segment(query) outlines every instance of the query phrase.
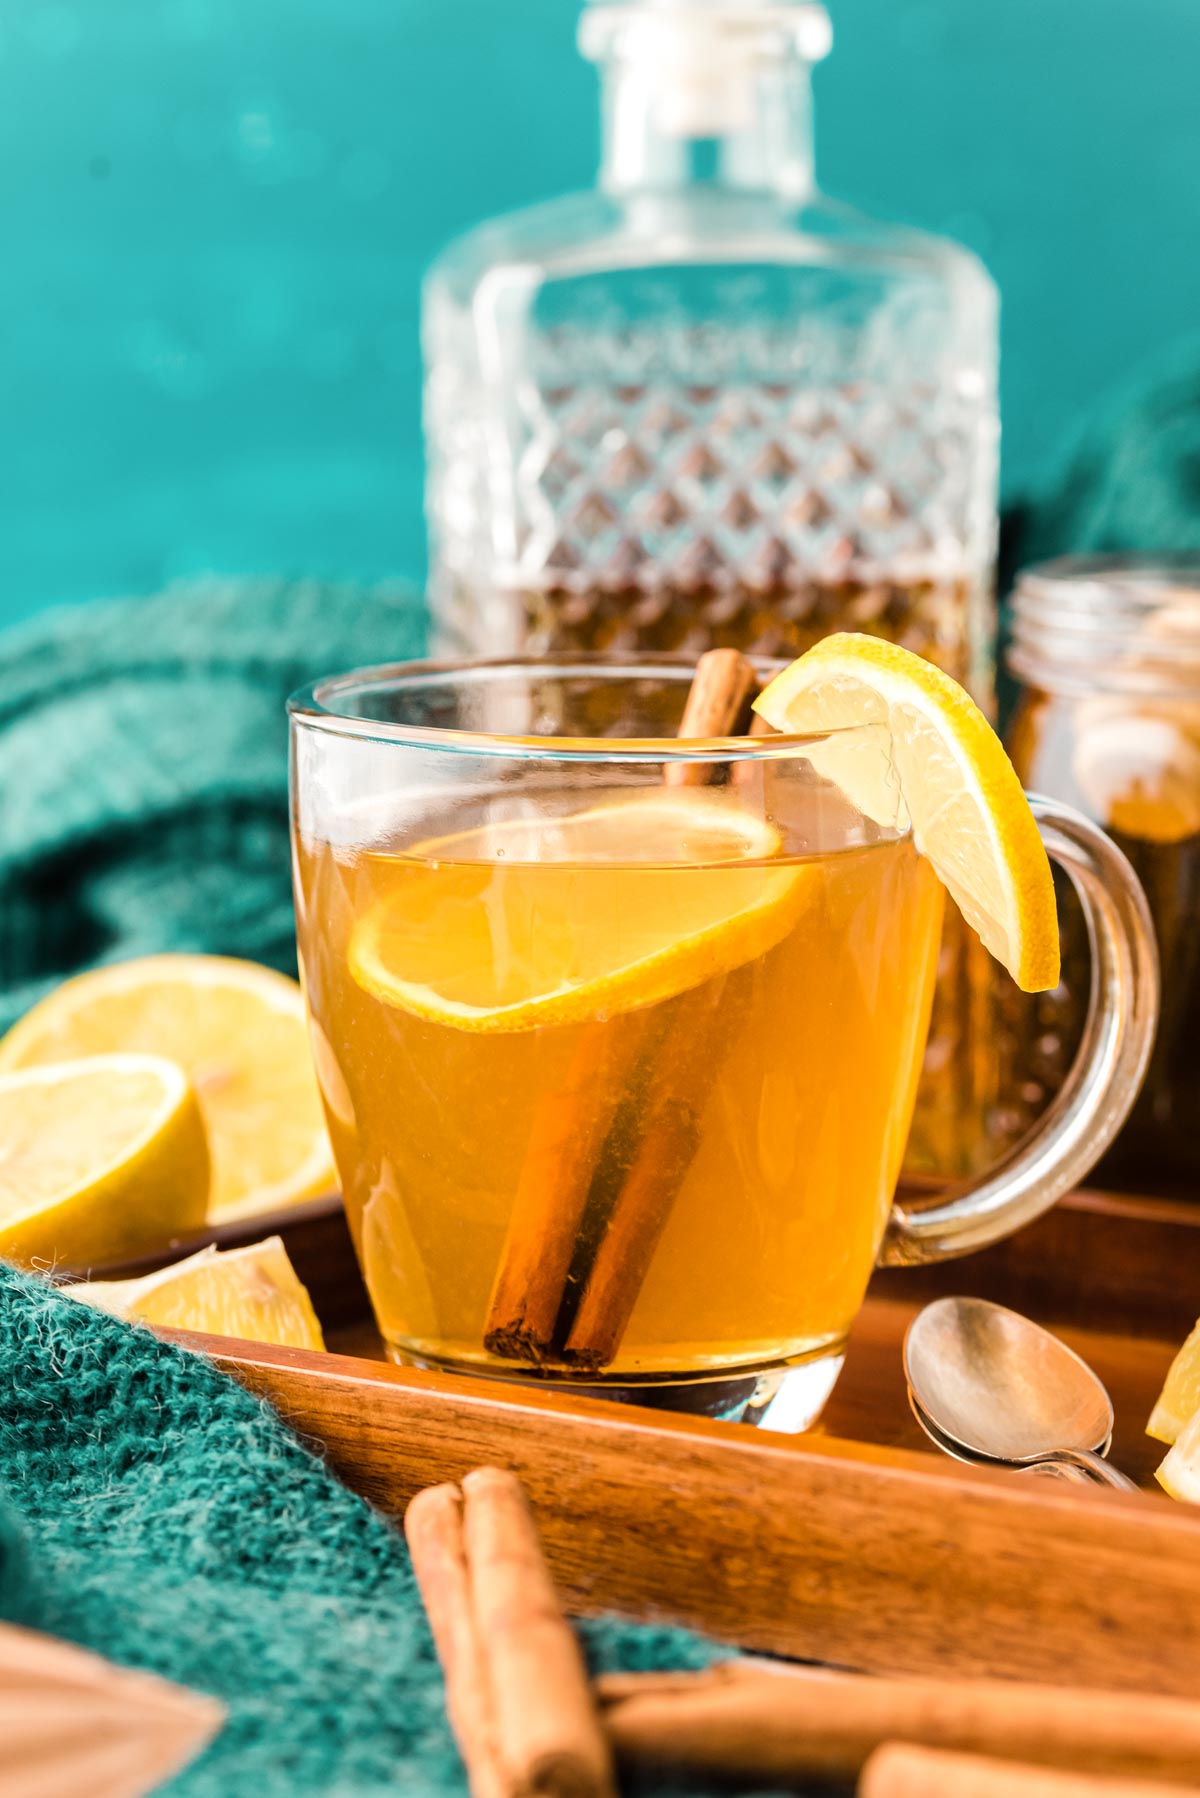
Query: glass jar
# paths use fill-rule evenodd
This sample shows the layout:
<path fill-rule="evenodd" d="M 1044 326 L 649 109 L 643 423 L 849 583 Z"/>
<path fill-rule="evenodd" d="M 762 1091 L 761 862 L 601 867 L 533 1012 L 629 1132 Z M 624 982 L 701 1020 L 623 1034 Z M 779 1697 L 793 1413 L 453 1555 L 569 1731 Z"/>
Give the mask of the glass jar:
<path fill-rule="evenodd" d="M 809 72 L 831 45 L 828 18 L 819 5 L 741 0 L 592 0 L 581 15 L 580 48 L 601 66 L 604 126 L 598 188 L 483 226 L 449 247 L 428 275 L 424 306 L 431 587 L 435 640 L 445 652 L 491 656 L 572 652 L 697 654 L 716 644 L 789 659 L 836 628 L 874 632 L 930 657 L 992 704 L 994 639 L 992 593 L 997 445 L 995 288 L 976 258 L 951 243 L 870 219 L 820 196 L 814 184 Z M 943 975 L 910 1160 L 918 1166 L 967 1172 L 987 1157 L 977 1120 L 990 1101 L 995 1072 L 982 956 L 955 925 L 947 931 Z"/>
<path fill-rule="evenodd" d="M 1007 743 L 1024 786 L 1070 804 L 1104 828 L 1129 858 L 1147 894 L 1159 944 L 1164 980 L 1157 1042 L 1143 1090 L 1128 1123 L 1096 1174 L 1101 1183 L 1165 1190 L 1200 1173 L 1200 1139 L 1194 1125 L 1200 1102 L 1200 747 L 1200 560 L 1147 561 L 1102 557 L 1050 562 L 1023 575 L 1015 592 L 1009 667 L 1022 683 Z M 1088 945 L 1082 920 L 1070 893 L 1062 895 L 1063 979 L 1056 993 L 1006 1002 L 1007 1132 L 1016 1135 L 1059 1087 L 1070 1063 L 1087 1000 Z"/>

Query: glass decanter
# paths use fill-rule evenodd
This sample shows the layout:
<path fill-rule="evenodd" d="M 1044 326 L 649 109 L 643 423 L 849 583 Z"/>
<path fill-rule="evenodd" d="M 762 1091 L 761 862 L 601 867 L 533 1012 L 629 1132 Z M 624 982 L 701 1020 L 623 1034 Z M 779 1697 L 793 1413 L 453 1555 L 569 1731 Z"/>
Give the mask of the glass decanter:
<path fill-rule="evenodd" d="M 596 190 L 537 206 L 470 232 L 442 254 L 428 276 L 424 312 L 431 591 L 435 643 L 459 655 L 670 652 L 689 658 L 715 644 L 789 658 L 835 628 L 872 631 L 929 656 L 991 703 L 994 635 L 991 587 L 997 449 L 995 288 L 975 257 L 951 243 L 866 218 L 819 195 L 814 185 L 809 70 L 830 48 L 829 19 L 818 5 L 740 0 L 590 0 L 580 18 L 580 48 L 602 68 L 603 160 Z M 978 1120 L 987 1112 L 991 1064 L 985 1045 L 962 1039 L 977 1006 L 966 946 L 952 934 L 930 1054 L 941 1084 L 915 1126 L 913 1164 L 966 1169 L 987 1155 Z M 940 1140 L 922 1145 L 926 1115 Z"/>

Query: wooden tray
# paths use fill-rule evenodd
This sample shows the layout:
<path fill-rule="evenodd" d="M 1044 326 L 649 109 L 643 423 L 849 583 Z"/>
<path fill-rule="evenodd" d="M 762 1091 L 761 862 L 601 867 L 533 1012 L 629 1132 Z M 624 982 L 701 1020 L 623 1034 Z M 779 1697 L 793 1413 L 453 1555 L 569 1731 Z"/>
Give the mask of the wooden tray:
<path fill-rule="evenodd" d="M 854 1331 L 843 1376 L 817 1430 L 797 1439 L 738 1426 L 393 1367 L 382 1361 L 341 1217 L 332 1201 L 276 1221 L 326 1323 L 331 1354 L 276 1349 L 218 1338 L 189 1337 L 317 1444 L 349 1485 L 395 1516 L 419 1487 L 492 1460 L 517 1468 L 528 1484 L 556 1575 L 576 1610 L 679 1621 L 746 1647 L 881 1672 L 984 1674 L 1192 1695 L 1200 1682 L 1200 1514 L 1159 1495 L 1151 1476 L 1163 1452 L 1142 1430 L 1169 1363 L 1200 1305 L 1200 1213 L 1183 1203 L 1079 1193 L 1008 1245 L 936 1270 L 880 1274 Z M 968 1470 L 931 1451 L 909 1415 L 899 1351 L 908 1320 L 929 1295 L 954 1290 L 987 1293 L 1057 1327 L 1109 1384 L 1117 1415 L 1113 1460 L 1147 1486 L 1146 1496 L 1127 1496 L 1035 1477 Z"/>

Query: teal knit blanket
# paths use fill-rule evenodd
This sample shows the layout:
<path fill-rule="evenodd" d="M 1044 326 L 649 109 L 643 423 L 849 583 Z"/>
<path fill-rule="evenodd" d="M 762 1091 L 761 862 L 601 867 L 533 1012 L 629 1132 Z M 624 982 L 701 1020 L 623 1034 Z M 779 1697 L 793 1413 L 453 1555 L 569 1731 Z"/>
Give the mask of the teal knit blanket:
<path fill-rule="evenodd" d="M 286 799 L 287 755 L 286 697 L 297 687 L 326 673 L 421 654 L 425 626 L 419 601 L 409 588 L 340 586 L 311 582 L 209 580 L 181 584 L 154 598 L 105 603 L 52 613 L 0 639 L 0 1029 L 6 1028 L 52 985 L 89 965 L 169 949 L 218 952 L 247 957 L 295 972 Z"/>
<path fill-rule="evenodd" d="M 213 1744 L 163 1791 L 180 1798 L 456 1798 L 466 1786 L 444 1719 L 442 1684 L 400 1532 L 340 1485 L 271 1411 L 203 1360 L 56 1293 L 45 1284 L 0 1265 L 0 1617 L 83 1645 L 125 1665 L 149 1670 L 224 1700 L 229 1718 Z M 584 1626 L 586 1647 L 596 1667 L 700 1666 L 713 1651 L 683 1632 L 602 1622 Z"/>

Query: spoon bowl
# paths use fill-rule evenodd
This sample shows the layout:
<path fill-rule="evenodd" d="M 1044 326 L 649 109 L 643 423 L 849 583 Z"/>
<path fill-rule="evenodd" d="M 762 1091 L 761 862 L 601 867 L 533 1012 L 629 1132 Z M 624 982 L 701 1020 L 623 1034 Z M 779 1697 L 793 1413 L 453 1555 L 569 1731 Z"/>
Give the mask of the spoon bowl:
<path fill-rule="evenodd" d="M 911 1323 L 904 1345 L 905 1372 L 914 1413 L 933 1440 L 947 1452 L 963 1459 L 1022 1466 L 1056 1455 L 1079 1461 L 1104 1455 L 1111 1441 L 1114 1414 L 1106 1388 L 1087 1364 L 1056 1337 L 1020 1314 L 985 1300 L 948 1296 L 925 1307 Z M 1131 1484 L 1102 1464 L 1092 1470 L 1107 1483 Z"/>
<path fill-rule="evenodd" d="M 1084 1456 L 1078 1463 L 1069 1455 L 1036 1456 L 1009 1463 L 998 1462 L 995 1458 L 973 1453 L 943 1434 L 910 1393 L 910 1400 L 915 1417 L 930 1441 L 950 1458 L 968 1466 L 994 1469 L 1010 1466 L 1017 1470 L 1048 1474 L 1090 1484 L 1095 1482 L 1095 1474 L 1090 1465 L 1090 1457 Z"/>

